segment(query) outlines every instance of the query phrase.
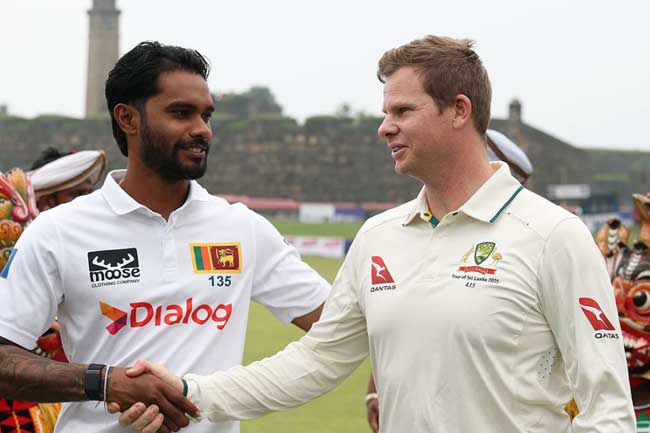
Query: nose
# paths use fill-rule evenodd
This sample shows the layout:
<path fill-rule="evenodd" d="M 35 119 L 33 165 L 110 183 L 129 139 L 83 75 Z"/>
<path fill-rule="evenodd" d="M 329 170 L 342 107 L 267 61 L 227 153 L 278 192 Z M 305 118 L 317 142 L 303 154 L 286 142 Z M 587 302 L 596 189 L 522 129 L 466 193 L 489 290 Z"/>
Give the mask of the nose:
<path fill-rule="evenodd" d="M 199 138 L 199 137 L 203 138 L 209 142 L 212 138 L 212 131 L 209 119 L 205 120 L 202 116 L 197 116 L 197 119 L 193 123 L 192 128 L 189 134 L 194 138 Z"/>
<path fill-rule="evenodd" d="M 399 130 L 397 124 L 391 120 L 390 116 L 386 115 L 383 120 L 378 129 L 378 134 L 380 138 L 386 139 L 390 137 L 396 135 Z"/>

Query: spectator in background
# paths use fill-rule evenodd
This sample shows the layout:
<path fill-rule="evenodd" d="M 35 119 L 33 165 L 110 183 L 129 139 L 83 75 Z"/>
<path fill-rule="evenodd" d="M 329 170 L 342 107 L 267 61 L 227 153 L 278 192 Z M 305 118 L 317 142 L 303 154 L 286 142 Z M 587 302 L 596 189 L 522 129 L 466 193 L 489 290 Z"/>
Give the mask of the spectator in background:
<path fill-rule="evenodd" d="M 88 194 L 99 180 L 106 164 L 105 153 L 100 150 L 87 150 L 75 152 L 62 153 L 53 147 L 48 147 L 32 165 L 30 175 L 39 210 L 43 211 L 68 202 L 79 196 Z"/>
<path fill-rule="evenodd" d="M 100 177 L 105 165 L 104 151 L 87 151 L 62 153 L 53 147 L 48 147 L 33 164 L 27 176 L 20 170 L 10 170 L 3 178 L 5 202 L 11 198 L 11 190 L 20 195 L 25 205 L 29 207 L 29 202 L 35 202 L 41 211 L 72 200 L 78 196 L 89 193 Z M 52 433 L 61 407 L 61 403 L 38 403 L 0 398 L 0 428 L 23 433 Z M 58 323 L 54 322 L 51 328 L 38 339 L 33 353 L 43 357 L 62 362 L 68 362 L 62 347 Z M 21 226 L 26 225 L 39 213 L 34 209 L 26 220 L 21 221 Z M 3 238 L 0 241 L 3 247 L 10 247 L 8 240 Z M 34 187 L 34 180 L 39 192 L 35 194 L 40 198 L 35 200 Z M 9 224 L 9 220 L 3 220 L 0 224 Z M 11 221 L 14 226 L 20 222 Z"/>

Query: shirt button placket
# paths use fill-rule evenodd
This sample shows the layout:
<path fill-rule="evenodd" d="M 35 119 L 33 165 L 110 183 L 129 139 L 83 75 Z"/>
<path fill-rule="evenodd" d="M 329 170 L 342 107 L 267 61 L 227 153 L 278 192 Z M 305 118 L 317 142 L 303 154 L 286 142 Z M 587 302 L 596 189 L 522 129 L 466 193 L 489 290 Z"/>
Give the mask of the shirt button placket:
<path fill-rule="evenodd" d="M 163 273 L 166 280 L 175 276 L 177 272 L 176 247 L 173 227 L 173 223 L 168 223 L 163 227 L 162 240 L 163 264 Z"/>

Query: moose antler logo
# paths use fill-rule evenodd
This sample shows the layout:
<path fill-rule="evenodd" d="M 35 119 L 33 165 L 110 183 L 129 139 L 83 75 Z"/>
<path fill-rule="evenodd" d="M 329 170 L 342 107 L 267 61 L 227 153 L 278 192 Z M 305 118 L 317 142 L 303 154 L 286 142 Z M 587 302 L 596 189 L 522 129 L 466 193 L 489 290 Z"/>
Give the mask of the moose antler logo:
<path fill-rule="evenodd" d="M 140 277 L 140 271 L 137 251 L 134 247 L 127 249 L 123 249 L 88 252 L 88 259 L 91 283 L 103 282 L 107 280 L 138 278 Z"/>

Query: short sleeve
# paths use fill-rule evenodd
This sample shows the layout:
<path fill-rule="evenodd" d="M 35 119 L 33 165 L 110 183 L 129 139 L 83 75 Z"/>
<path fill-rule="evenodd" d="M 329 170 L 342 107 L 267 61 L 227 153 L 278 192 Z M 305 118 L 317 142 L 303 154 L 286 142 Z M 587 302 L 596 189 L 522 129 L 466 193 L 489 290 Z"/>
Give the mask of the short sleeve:
<path fill-rule="evenodd" d="M 285 410 L 301 405 L 329 391 L 351 374 L 367 356 L 369 349 L 366 321 L 360 307 L 358 296 L 358 281 L 356 277 L 355 242 L 337 275 L 319 321 L 314 324 L 308 333 L 299 340 L 291 343 L 281 352 L 245 367 L 239 366 L 207 376 L 191 374 L 183 376 L 188 384 L 188 397 L 201 408 L 203 416 L 214 422 L 229 420 L 255 418 L 273 411 Z"/>
<path fill-rule="evenodd" d="M 0 283 L 0 336 L 30 350 L 34 347 L 37 339 L 50 326 L 56 315 L 58 305 L 63 299 L 58 261 L 60 255 L 57 250 L 58 242 L 54 224 L 47 213 L 42 213 L 27 228 L 16 244 L 11 262 L 4 270 Z"/>
<path fill-rule="evenodd" d="M 323 303 L 329 294 L 330 286 L 315 270 L 301 260 L 299 255 L 295 248 L 289 245 L 270 222 L 258 214 L 251 212 L 253 216 L 253 229 L 255 241 L 255 265 L 252 290 L 252 299 L 268 308 L 279 320 L 286 324 L 296 318 L 311 312 Z"/>

